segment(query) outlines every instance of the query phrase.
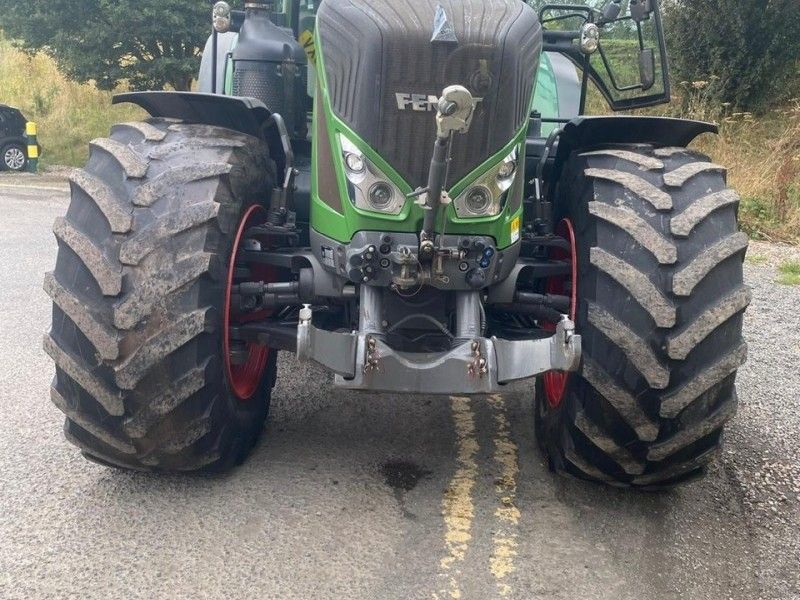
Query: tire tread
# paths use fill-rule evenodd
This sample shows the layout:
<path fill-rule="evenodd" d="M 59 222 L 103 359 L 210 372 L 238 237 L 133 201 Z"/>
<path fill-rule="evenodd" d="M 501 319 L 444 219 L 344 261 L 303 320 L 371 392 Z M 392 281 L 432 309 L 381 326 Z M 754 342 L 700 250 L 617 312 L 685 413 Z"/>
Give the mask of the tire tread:
<path fill-rule="evenodd" d="M 697 478 L 718 453 L 724 427 L 735 415 L 738 403 L 734 385 L 736 371 L 747 359 L 747 345 L 742 339 L 742 316 L 753 296 L 743 283 L 741 260 L 747 247 L 747 236 L 736 229 L 739 196 L 725 185 L 725 169 L 699 153 L 685 148 L 617 147 L 572 155 L 564 169 L 565 200 L 572 208 L 566 213 L 579 235 L 579 325 L 584 351 L 580 375 L 572 377 L 562 408 L 549 411 L 540 396 L 537 416 L 542 443 L 556 468 L 580 477 L 615 485 L 661 490 Z"/>
<path fill-rule="evenodd" d="M 261 433 L 269 406 L 269 394 L 275 374 L 273 353 L 262 386 L 263 400 L 241 403 L 233 399 L 219 361 L 223 263 L 227 263 L 236 216 L 248 205 L 269 198 L 276 169 L 264 141 L 220 128 L 182 124 L 172 120 L 152 119 L 141 123 L 121 123 L 112 128 L 111 137 L 92 141 L 87 166 L 72 175 L 72 201 L 66 216 L 57 219 L 53 228 L 60 248 L 55 270 L 45 276 L 44 288 L 54 301 L 52 330 L 44 339 L 44 348 L 58 366 L 50 398 L 66 416 L 64 435 L 92 461 L 116 468 L 177 471 L 221 470 L 239 463 Z"/>

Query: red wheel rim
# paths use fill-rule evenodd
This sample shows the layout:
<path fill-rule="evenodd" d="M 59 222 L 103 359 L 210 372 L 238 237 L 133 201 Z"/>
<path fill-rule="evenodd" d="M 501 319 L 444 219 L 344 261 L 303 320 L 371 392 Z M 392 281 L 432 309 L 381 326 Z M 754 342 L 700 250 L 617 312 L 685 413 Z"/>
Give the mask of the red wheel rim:
<path fill-rule="evenodd" d="M 241 400 L 250 400 L 257 391 L 268 362 L 270 351 L 269 347 L 249 342 L 247 346 L 247 358 L 243 364 L 232 364 L 230 355 L 231 345 L 230 328 L 232 324 L 241 324 L 269 316 L 269 311 L 262 311 L 245 315 L 238 315 L 233 311 L 231 302 L 232 288 L 235 280 L 236 260 L 245 230 L 256 222 L 260 212 L 265 213 L 264 208 L 258 204 L 249 208 L 242 217 L 235 237 L 227 274 L 224 309 L 223 330 L 223 349 L 226 374 L 234 395 Z M 251 272 L 246 281 L 274 281 L 275 272 L 273 268 L 266 265 L 251 265 Z"/>
<path fill-rule="evenodd" d="M 557 276 L 548 278 L 546 282 L 546 293 L 551 294 L 563 295 L 570 288 L 570 319 L 574 322 L 576 318 L 577 296 L 577 257 L 575 235 L 573 225 L 569 219 L 563 219 L 556 229 L 556 233 L 569 241 L 570 248 L 569 252 L 559 248 L 553 250 L 550 257 L 557 260 L 569 260 L 571 264 L 570 274 Z M 550 407 L 555 408 L 559 407 L 564 397 L 569 377 L 569 373 L 558 371 L 551 371 L 544 374 L 543 379 L 545 397 Z M 547 323 L 544 328 L 554 331 L 557 325 L 553 323 Z"/>

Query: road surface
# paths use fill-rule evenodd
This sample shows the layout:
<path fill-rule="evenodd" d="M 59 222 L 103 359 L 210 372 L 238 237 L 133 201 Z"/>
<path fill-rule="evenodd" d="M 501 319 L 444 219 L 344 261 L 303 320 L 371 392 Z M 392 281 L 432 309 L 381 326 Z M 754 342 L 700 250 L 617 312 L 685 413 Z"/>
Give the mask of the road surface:
<path fill-rule="evenodd" d="M 62 416 L 47 397 L 54 366 L 41 349 L 42 335 L 49 325 L 50 305 L 42 289 L 43 274 L 53 267 L 56 245 L 49 226 L 66 208 L 66 194 L 59 180 L 0 177 L 0 471 L 0 598 L 353 598 L 376 599 L 411 598 L 672 599 L 800 599 L 800 418 L 797 413 L 800 399 L 800 289 L 775 285 L 775 262 L 794 251 L 760 245 L 753 249 L 767 261 L 745 267 L 756 297 L 745 322 L 752 356 L 740 375 L 740 413 L 729 430 L 725 452 L 705 480 L 665 494 L 651 494 L 611 489 L 551 475 L 535 445 L 530 388 L 522 386 L 502 396 L 470 400 L 420 396 L 362 395 L 331 390 L 324 374 L 283 358 L 271 421 L 263 439 L 246 465 L 225 476 L 159 476 L 118 472 L 88 462 L 61 436 Z M 503 476 L 516 483 L 514 494 L 494 483 Z"/>

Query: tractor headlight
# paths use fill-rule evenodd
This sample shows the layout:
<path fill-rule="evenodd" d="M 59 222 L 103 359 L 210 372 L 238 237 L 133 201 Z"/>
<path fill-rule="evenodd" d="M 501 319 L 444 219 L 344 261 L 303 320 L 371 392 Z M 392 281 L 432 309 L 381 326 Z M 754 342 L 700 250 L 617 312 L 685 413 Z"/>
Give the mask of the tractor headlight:
<path fill-rule="evenodd" d="M 587 23 L 581 28 L 580 47 L 582 53 L 589 55 L 598 51 L 600 43 L 600 30 L 597 24 L 591 23 Z"/>
<path fill-rule="evenodd" d="M 231 26 L 231 7 L 226 1 L 220 1 L 215 3 L 212 10 L 212 24 L 215 31 L 219 33 L 225 33 L 229 31 Z"/>
<path fill-rule="evenodd" d="M 345 174 L 348 181 L 348 193 L 353 204 L 360 209 L 392 215 L 398 215 L 402 210 L 406 200 L 405 196 L 400 189 L 395 186 L 384 173 L 364 156 L 363 152 L 344 135 L 339 134 L 338 138 L 340 143 Z"/>
<path fill-rule="evenodd" d="M 377 182 L 370 187 L 368 198 L 370 205 L 375 209 L 383 211 L 386 211 L 391 205 L 394 193 L 390 185 L 383 182 Z"/>
<path fill-rule="evenodd" d="M 363 155 L 351 152 L 346 152 L 344 156 L 345 160 L 345 166 L 350 173 L 357 174 L 363 173 L 366 168 L 366 163 Z"/>
<path fill-rule="evenodd" d="M 510 154 L 479 178 L 453 201 L 456 213 L 459 218 L 472 218 L 498 215 L 502 209 L 508 191 L 512 186 L 516 178 L 518 168 L 517 159 L 518 153 L 516 147 Z"/>
<path fill-rule="evenodd" d="M 493 198 L 490 190 L 486 187 L 482 185 L 478 185 L 469 189 L 466 196 L 464 204 L 471 215 L 485 215 L 491 206 Z"/>

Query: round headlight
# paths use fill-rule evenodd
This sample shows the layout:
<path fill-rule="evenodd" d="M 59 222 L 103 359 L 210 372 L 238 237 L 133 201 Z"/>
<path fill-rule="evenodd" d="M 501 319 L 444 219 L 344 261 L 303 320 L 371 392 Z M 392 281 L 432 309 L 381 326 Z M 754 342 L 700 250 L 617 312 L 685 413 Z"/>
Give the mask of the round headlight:
<path fill-rule="evenodd" d="M 363 156 L 355 153 L 349 152 L 345 152 L 345 164 L 348 170 L 354 173 L 361 173 L 365 171 L 366 167 L 366 163 Z"/>
<path fill-rule="evenodd" d="M 225 33 L 230 30 L 231 20 L 231 7 L 226 1 L 219 1 L 213 6 L 212 13 L 212 24 L 214 29 L 219 33 Z"/>
<path fill-rule="evenodd" d="M 476 186 L 467 193 L 465 201 L 465 205 L 468 211 L 473 214 L 478 215 L 486 213 L 492 204 L 492 196 L 490 190 L 483 186 Z"/>
<path fill-rule="evenodd" d="M 371 186 L 368 196 L 370 204 L 377 210 L 385 210 L 391 203 L 393 196 L 393 190 L 386 182 L 378 182 Z"/>
<path fill-rule="evenodd" d="M 508 179 L 514 175 L 516 168 L 516 162 L 512 160 L 508 160 L 500 165 L 497 175 L 498 179 L 505 180 L 503 179 Z"/>
<path fill-rule="evenodd" d="M 598 50 L 600 41 L 600 29 L 595 23 L 587 23 L 581 28 L 580 48 L 583 53 L 588 54 L 593 54 Z"/>

